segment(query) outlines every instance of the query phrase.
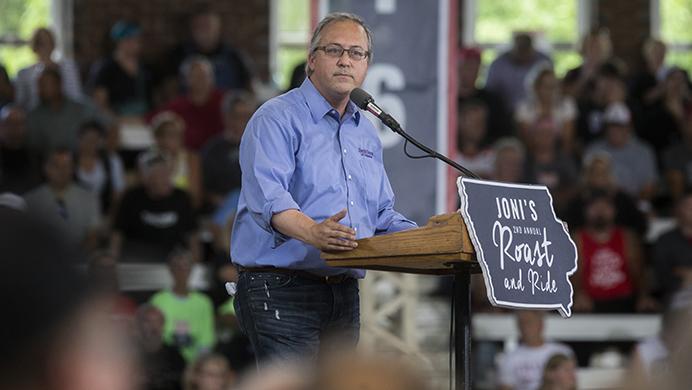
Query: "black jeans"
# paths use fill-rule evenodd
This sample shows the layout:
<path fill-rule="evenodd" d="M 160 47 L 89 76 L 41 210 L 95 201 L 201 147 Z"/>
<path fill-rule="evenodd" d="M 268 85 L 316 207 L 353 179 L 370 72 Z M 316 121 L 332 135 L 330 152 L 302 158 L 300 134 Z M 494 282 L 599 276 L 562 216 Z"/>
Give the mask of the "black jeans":
<path fill-rule="evenodd" d="M 315 359 L 327 337 L 332 337 L 342 345 L 355 346 L 359 337 L 360 321 L 358 280 L 349 278 L 335 285 L 293 274 L 268 272 L 257 272 L 245 271 L 240 273 L 234 305 L 241 329 L 248 337 L 254 349 L 258 362 L 268 359 Z"/>

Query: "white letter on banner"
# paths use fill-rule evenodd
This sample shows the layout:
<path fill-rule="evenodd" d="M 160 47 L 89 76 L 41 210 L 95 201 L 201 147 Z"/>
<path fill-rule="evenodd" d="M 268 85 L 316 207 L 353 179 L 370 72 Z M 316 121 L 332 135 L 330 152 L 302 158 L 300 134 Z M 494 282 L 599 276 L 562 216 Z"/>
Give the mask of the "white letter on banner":
<path fill-rule="evenodd" d="M 382 63 L 378 64 L 373 64 L 368 71 L 368 74 L 362 88 L 372 95 L 376 103 L 384 110 L 398 121 L 402 128 L 406 129 L 406 112 L 403 102 L 399 96 L 395 95 L 392 91 L 400 91 L 404 89 L 405 85 L 405 79 L 403 73 L 399 68 L 391 64 Z M 379 129 L 379 137 L 384 148 L 389 148 L 398 144 L 403 139 L 399 135 L 393 132 L 385 126 L 376 118 L 370 114 L 366 113 Z"/>

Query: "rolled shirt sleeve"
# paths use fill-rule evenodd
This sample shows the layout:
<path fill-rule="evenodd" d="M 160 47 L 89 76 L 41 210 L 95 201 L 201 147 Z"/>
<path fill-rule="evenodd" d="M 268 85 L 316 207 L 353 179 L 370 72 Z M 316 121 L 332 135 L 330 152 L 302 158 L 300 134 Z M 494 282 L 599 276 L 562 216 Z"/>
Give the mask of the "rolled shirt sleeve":
<path fill-rule="evenodd" d="M 254 117 L 248 124 L 246 131 L 247 136 L 240 148 L 240 163 L 243 171 L 242 184 L 246 205 L 256 223 L 268 232 L 274 235 L 274 243 L 275 247 L 286 241 L 290 238 L 272 228 L 271 219 L 276 214 L 290 209 L 301 210 L 289 191 L 290 180 L 295 169 L 295 161 L 294 156 L 297 145 L 297 138 L 293 132 L 278 123 L 275 118 L 264 115 Z"/>

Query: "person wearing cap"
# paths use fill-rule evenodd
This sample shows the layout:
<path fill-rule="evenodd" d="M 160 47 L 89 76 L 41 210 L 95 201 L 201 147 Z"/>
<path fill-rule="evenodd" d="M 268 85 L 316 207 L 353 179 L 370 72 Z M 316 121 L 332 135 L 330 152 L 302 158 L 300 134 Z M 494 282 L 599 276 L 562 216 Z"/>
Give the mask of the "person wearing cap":
<path fill-rule="evenodd" d="M 585 159 L 597 152 L 607 152 L 610 156 L 613 167 L 615 180 L 618 187 L 633 196 L 641 200 L 650 200 L 654 194 L 657 177 L 656 164 L 654 154 L 651 148 L 637 138 L 633 131 L 630 111 L 624 103 L 613 103 L 606 108 L 603 118 L 605 133 L 603 138 L 592 143 L 585 152 Z"/>
<path fill-rule="evenodd" d="M 110 37 L 114 45 L 114 49 L 111 56 L 94 66 L 89 84 L 91 88 L 91 95 L 97 105 L 110 114 L 121 117 L 140 117 L 150 110 L 150 83 L 149 74 L 141 62 L 140 56 L 141 52 L 140 29 L 138 25 L 122 20 L 115 23 L 110 30 Z"/>
<path fill-rule="evenodd" d="M 371 32 L 360 17 L 345 12 L 326 15 L 315 29 L 309 49 L 306 73 L 308 77 L 301 86 L 269 101 L 258 109 L 248 123 L 240 143 L 241 193 L 231 239 L 231 259 L 240 269 L 235 306 L 241 327 L 249 337 L 259 360 L 270 358 L 316 357 L 329 334 L 350 347 L 357 342 L 360 328 L 358 281 L 366 273 L 362 270 L 329 267 L 320 256 L 320 251 L 348 251 L 357 247 L 356 239 L 413 228 L 415 224 L 394 210 L 394 196 L 382 162 L 382 147 L 375 127 L 349 99 L 350 92 L 362 84 L 372 55 Z"/>
<path fill-rule="evenodd" d="M 169 254 L 178 246 L 187 246 L 196 262 L 200 257 L 200 250 L 196 218 L 189 195 L 184 191 L 174 187 L 172 180 L 172 170 L 168 159 L 159 152 L 151 151 L 142 154 L 138 159 L 141 177 L 141 184 L 126 191 L 123 196 L 116 212 L 110 246 L 112 255 L 116 258 L 149 262 L 164 262 Z"/>

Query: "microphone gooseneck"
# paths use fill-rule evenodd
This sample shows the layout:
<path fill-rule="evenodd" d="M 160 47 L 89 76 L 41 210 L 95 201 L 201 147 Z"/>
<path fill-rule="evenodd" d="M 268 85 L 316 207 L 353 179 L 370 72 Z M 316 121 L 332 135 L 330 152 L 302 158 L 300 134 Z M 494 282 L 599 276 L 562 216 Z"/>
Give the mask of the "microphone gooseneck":
<path fill-rule="evenodd" d="M 430 157 L 439 159 L 459 171 L 466 177 L 479 179 L 480 177 L 471 171 L 445 156 L 422 144 L 410 135 L 404 131 L 396 120 L 375 104 L 373 97 L 365 91 L 359 88 L 354 88 L 350 94 L 350 98 L 356 106 L 371 113 L 379 119 L 388 127 L 393 131 L 401 136 L 427 154 L 420 157 Z M 406 153 L 411 158 L 410 154 Z"/>

